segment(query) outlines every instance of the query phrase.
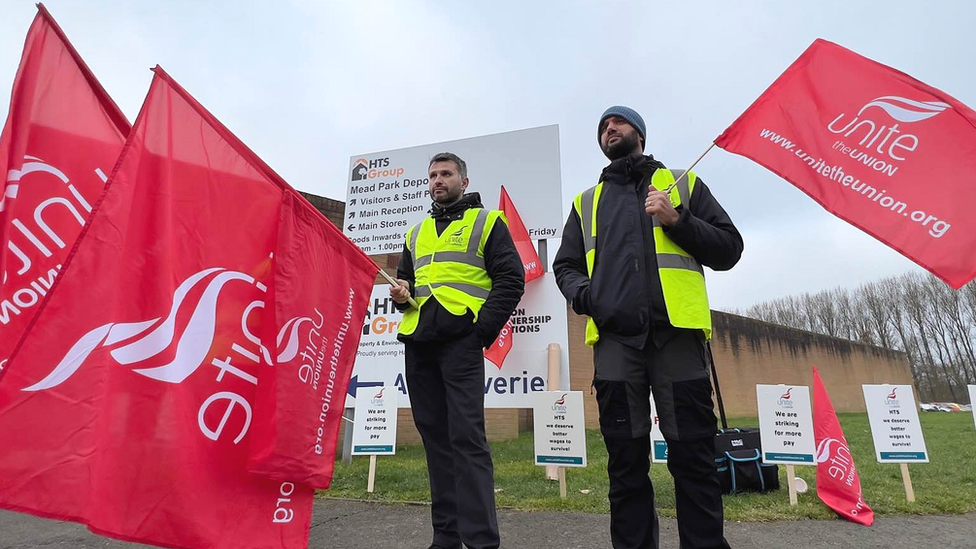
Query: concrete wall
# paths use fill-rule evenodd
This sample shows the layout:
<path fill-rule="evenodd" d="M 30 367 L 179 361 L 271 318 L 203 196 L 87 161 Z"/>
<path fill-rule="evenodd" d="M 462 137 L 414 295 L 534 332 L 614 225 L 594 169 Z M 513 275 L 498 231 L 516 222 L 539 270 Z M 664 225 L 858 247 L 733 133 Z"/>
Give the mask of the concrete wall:
<path fill-rule="evenodd" d="M 755 383 L 779 383 L 810 385 L 812 381 L 812 366 L 817 366 L 836 412 L 853 412 L 866 410 L 860 385 L 870 383 L 914 384 L 907 357 L 904 353 L 874 346 L 860 344 L 838 338 L 833 338 L 720 312 L 712 312 L 715 328 L 712 346 L 726 408 L 730 416 L 756 415 Z"/>

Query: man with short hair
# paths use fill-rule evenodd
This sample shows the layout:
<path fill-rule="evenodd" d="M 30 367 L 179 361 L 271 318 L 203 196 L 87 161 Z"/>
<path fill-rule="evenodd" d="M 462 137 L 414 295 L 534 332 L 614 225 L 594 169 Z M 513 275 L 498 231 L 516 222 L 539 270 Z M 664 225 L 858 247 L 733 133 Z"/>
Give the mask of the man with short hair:
<path fill-rule="evenodd" d="M 465 162 L 453 153 L 438 153 L 429 162 L 429 190 L 433 203 L 428 217 L 408 230 L 397 273 L 399 286 L 391 287 L 390 294 L 404 314 L 397 338 L 404 342 L 406 383 L 411 397 L 412 413 L 426 451 L 431 490 L 433 539 L 430 549 L 460 549 L 462 543 L 469 549 L 498 549 L 499 537 L 495 508 L 492 460 L 485 433 L 483 349 L 491 345 L 518 305 L 524 290 L 524 268 L 501 211 L 484 209 L 478 193 L 465 193 L 469 183 Z M 412 295 L 420 308 L 407 304 Z"/>
<path fill-rule="evenodd" d="M 703 266 L 727 271 L 739 260 L 743 246 L 741 236 L 704 183 L 695 174 L 669 170 L 651 156 L 643 154 L 646 132 L 643 118 L 629 107 L 609 107 L 598 123 L 598 143 L 610 162 L 595 185 L 575 198 L 553 266 L 560 289 L 577 314 L 588 315 L 585 342 L 594 347 L 594 379 L 602 432 L 609 455 L 611 537 L 614 549 L 658 548 L 659 531 L 649 470 L 650 392 L 654 395 L 662 433 L 668 444 L 668 467 L 673 477 L 680 544 L 683 549 L 729 548 L 723 536 L 723 512 L 719 481 L 713 462 L 716 422 L 711 395 L 707 341 L 712 333 Z"/>

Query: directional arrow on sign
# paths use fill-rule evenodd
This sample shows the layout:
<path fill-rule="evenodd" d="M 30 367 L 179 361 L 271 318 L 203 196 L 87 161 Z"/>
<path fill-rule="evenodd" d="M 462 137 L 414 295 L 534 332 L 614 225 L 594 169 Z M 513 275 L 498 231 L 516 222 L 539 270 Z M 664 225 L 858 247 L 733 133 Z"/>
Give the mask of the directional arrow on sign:
<path fill-rule="evenodd" d="M 347 228 L 350 232 L 354 230 L 354 225 L 350 224 Z"/>
<path fill-rule="evenodd" d="M 349 214 L 349 219 L 351 219 L 355 218 L 356 213 L 355 211 L 351 211 Z"/>
<path fill-rule="evenodd" d="M 351 378 L 349 383 L 348 390 L 349 395 L 355 398 L 356 396 L 356 391 L 360 388 L 381 387 L 385 384 L 379 381 L 371 382 L 358 382 L 358 375 L 356 375 Z"/>
<path fill-rule="evenodd" d="M 349 203 L 350 206 L 352 206 L 356 205 L 357 201 L 357 199 L 355 198 L 350 198 Z"/>

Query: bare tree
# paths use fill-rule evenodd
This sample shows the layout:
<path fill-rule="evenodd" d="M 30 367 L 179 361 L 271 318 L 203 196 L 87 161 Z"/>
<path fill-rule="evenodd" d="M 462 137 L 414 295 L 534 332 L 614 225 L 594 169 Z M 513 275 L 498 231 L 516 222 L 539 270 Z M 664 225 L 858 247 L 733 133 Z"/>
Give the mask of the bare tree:
<path fill-rule="evenodd" d="M 976 382 L 976 282 L 972 282 L 959 291 L 953 290 L 935 277 L 917 272 L 868 283 L 852 290 L 840 288 L 789 296 L 756 304 L 745 310 L 743 314 L 761 320 L 825 335 L 905 351 L 914 379 L 919 391 L 932 399 L 956 398 L 965 383 Z"/>
<path fill-rule="evenodd" d="M 878 345 L 887 348 L 892 348 L 892 308 L 882 290 L 880 283 L 868 283 L 859 288 L 860 301 L 863 305 Z"/>

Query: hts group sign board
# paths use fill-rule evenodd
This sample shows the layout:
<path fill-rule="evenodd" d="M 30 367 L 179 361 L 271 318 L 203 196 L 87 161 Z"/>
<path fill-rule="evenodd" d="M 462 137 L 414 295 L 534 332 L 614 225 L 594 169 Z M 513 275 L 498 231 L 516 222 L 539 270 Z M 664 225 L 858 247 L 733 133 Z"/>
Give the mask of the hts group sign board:
<path fill-rule="evenodd" d="M 563 226 L 558 125 L 541 127 L 453 141 L 353 156 L 350 160 L 343 232 L 368 254 L 398 253 L 402 250 L 405 233 L 409 227 L 419 222 L 426 216 L 431 204 L 427 175 L 430 158 L 440 152 L 453 152 L 466 162 L 470 182 L 469 192 L 479 192 L 486 208 L 494 209 L 498 207 L 501 186 L 505 185 L 532 239 L 559 238 Z"/>
<path fill-rule="evenodd" d="M 547 349 L 549 343 L 557 343 L 561 346 L 560 367 L 561 390 L 569 390 L 568 338 L 566 302 L 558 290 L 552 273 L 547 273 L 542 277 L 526 284 L 525 293 L 512 318 L 514 333 L 512 337 L 512 348 L 501 369 L 485 360 L 485 407 L 516 408 L 528 408 L 533 406 L 533 394 L 548 390 Z M 397 329 L 403 315 L 397 311 L 389 294 L 389 285 L 374 286 L 362 330 L 362 334 L 346 401 L 346 408 L 354 407 L 353 395 L 359 390 L 392 386 L 397 390 L 399 407 L 410 407 L 410 396 L 404 373 L 404 345 L 396 339 Z"/>

